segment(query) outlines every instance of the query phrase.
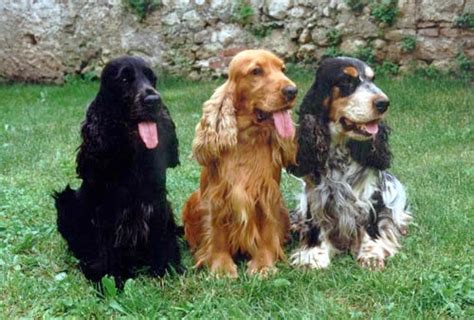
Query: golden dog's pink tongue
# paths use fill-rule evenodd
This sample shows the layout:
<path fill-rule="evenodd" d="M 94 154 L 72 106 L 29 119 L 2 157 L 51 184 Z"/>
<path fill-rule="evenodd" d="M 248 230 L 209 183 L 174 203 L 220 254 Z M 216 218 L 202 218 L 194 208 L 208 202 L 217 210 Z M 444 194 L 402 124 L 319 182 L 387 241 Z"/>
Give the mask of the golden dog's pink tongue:
<path fill-rule="evenodd" d="M 371 123 L 369 124 L 365 124 L 364 127 L 367 132 L 373 135 L 377 134 L 379 127 L 378 128 L 378 123 Z"/>
<path fill-rule="evenodd" d="M 275 126 L 279 135 L 284 138 L 289 138 L 294 136 L 295 131 L 289 110 L 283 110 L 285 111 L 281 111 L 273 113 L 273 117 Z"/>
<path fill-rule="evenodd" d="M 146 147 L 149 149 L 153 149 L 153 148 L 157 147 L 158 143 L 159 143 L 158 138 L 157 126 L 155 122 L 142 122 L 138 124 L 138 126 L 139 134 Z"/>

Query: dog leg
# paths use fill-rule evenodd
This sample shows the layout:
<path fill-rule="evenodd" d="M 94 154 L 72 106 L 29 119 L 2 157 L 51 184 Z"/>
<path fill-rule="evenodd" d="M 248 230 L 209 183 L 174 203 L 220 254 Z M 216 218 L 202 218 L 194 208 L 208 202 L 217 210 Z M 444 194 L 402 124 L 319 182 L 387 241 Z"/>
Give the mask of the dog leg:
<path fill-rule="evenodd" d="M 395 255 L 400 247 L 397 235 L 392 228 L 380 228 L 380 234 L 377 238 L 373 238 L 364 231 L 363 231 L 361 243 L 356 257 L 358 262 L 362 267 L 367 268 L 373 271 L 378 270 L 383 270 L 385 266 L 385 258 Z"/>
<path fill-rule="evenodd" d="M 171 207 L 168 202 L 166 209 L 161 209 L 167 212 L 159 212 L 160 208 L 156 207 L 154 209 L 153 219 L 150 224 L 151 226 L 150 233 L 151 259 L 151 275 L 162 277 L 166 271 L 172 268 L 179 273 L 183 271 L 180 262 L 180 252 L 177 240 L 176 231 L 176 225 L 173 218 Z M 164 228 L 162 227 L 163 221 L 162 222 L 163 216 L 167 216 L 169 220 L 167 226 Z"/>
<path fill-rule="evenodd" d="M 234 262 L 230 253 L 230 248 L 228 248 L 228 242 L 227 230 L 218 230 L 216 229 L 212 236 L 209 251 L 210 249 L 210 253 L 208 263 L 211 273 L 216 275 L 220 275 L 227 276 L 233 278 L 238 278 L 237 267 Z"/>
<path fill-rule="evenodd" d="M 251 258 L 247 266 L 247 273 L 250 275 L 257 274 L 263 277 L 276 273 L 277 269 L 275 266 L 276 261 L 280 259 L 284 259 L 284 252 L 282 247 L 287 236 L 289 228 L 289 221 L 288 212 L 285 208 L 281 207 L 277 209 L 280 213 L 280 217 L 277 219 L 278 223 L 267 218 L 263 219 L 260 224 L 261 227 L 259 231 L 260 237 L 256 247 L 249 251 Z"/>
<path fill-rule="evenodd" d="M 253 275 L 257 274 L 263 277 L 266 277 L 277 272 L 277 268 L 275 266 L 275 261 L 274 254 L 271 249 L 262 248 L 255 253 L 254 257 L 248 262 L 247 267 L 247 272 L 249 275 Z"/>
<path fill-rule="evenodd" d="M 276 273 L 277 269 L 275 266 L 275 263 L 279 256 L 283 256 L 283 251 L 281 248 L 281 242 L 279 238 L 277 230 L 268 226 L 265 226 L 265 230 L 261 233 L 261 239 L 260 243 L 257 243 L 257 246 L 253 252 L 250 252 L 251 258 L 247 265 L 247 273 L 250 275 L 258 274 L 261 276 L 265 277 L 271 274 Z"/>
<path fill-rule="evenodd" d="M 308 246 L 304 246 L 296 250 L 290 257 L 290 261 L 291 265 L 299 267 L 308 267 L 312 269 L 324 269 L 328 267 L 330 263 L 330 258 L 335 253 L 331 245 L 327 240 L 323 240 L 319 245 L 312 247 Z"/>

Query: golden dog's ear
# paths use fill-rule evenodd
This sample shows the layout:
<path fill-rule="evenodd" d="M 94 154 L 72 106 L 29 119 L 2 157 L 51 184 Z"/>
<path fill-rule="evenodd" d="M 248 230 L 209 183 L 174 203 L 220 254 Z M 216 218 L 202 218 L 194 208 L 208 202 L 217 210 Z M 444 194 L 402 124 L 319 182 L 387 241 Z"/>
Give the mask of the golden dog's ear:
<path fill-rule="evenodd" d="M 203 114 L 200 121 L 196 127 L 195 136 L 193 143 L 193 154 L 197 161 L 202 165 L 207 165 L 212 161 L 218 158 L 222 152 L 231 148 L 237 144 L 237 123 L 233 101 L 232 87 L 229 81 L 216 90 L 209 100 L 204 103 L 203 110 Z"/>

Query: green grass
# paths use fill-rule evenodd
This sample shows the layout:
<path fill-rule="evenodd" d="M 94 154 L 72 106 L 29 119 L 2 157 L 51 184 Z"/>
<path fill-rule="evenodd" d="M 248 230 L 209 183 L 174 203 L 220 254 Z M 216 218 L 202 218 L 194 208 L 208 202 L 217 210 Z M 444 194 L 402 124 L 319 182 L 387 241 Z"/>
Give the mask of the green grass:
<path fill-rule="evenodd" d="M 396 319 L 415 318 L 422 319 L 474 317 L 473 225 L 474 205 L 474 161 L 473 110 L 474 92 L 468 84 L 449 79 L 425 80 L 418 78 L 397 79 L 381 79 L 378 83 L 391 98 L 392 106 L 388 119 L 393 128 L 392 147 L 395 157 L 392 170 L 407 186 L 416 218 L 400 254 L 389 260 L 386 271 L 373 273 L 359 268 L 350 256 L 338 256 L 327 271 L 306 271 L 289 268 L 287 264 L 279 263 L 279 274 L 264 280 L 246 276 L 242 265 L 239 280 L 215 279 L 191 268 L 192 260 L 187 250 L 183 249 L 185 266 L 189 269 L 183 276 L 167 276 L 161 280 L 142 276 L 127 282 L 123 294 L 110 290 L 105 298 L 99 297 L 91 284 L 84 279 L 55 227 L 55 213 L 50 192 L 72 182 L 75 187 L 81 182 L 75 178 L 75 150 L 79 143 L 79 126 L 86 108 L 98 89 L 98 83 L 76 81 L 64 86 L 26 85 L 0 85 L 0 318 L 48 318 L 66 316 L 94 318 L 112 317 L 187 318 L 249 318 L 340 319 L 351 318 Z M 177 217 L 186 198 L 198 185 L 199 168 L 190 158 L 190 146 L 202 104 L 221 81 L 193 83 L 169 77 L 158 85 L 176 123 L 180 140 L 181 166 L 169 171 L 168 186 Z M 312 81 L 312 72 L 292 71 L 292 77 L 300 88 L 300 101 Z M 283 189 L 289 207 L 293 207 L 297 184 L 284 174 Z"/>

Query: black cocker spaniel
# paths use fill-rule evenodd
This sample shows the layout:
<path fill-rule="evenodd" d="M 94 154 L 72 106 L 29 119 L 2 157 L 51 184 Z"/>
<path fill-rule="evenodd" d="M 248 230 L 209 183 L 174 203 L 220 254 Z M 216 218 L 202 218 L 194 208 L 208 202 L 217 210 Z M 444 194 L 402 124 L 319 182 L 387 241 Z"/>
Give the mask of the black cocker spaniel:
<path fill-rule="evenodd" d="M 89 107 L 81 129 L 82 140 L 77 157 L 77 173 L 83 183 L 77 191 L 67 186 L 64 191 L 54 194 L 57 216 L 58 229 L 66 241 L 70 250 L 80 261 L 80 268 L 88 279 L 98 281 L 105 275 L 113 275 L 119 285 L 134 275 L 137 270 L 145 268 L 153 275 L 162 276 L 169 268 L 180 269 L 180 253 L 177 241 L 177 230 L 171 206 L 166 197 L 166 170 L 179 164 L 177 139 L 174 124 L 166 107 L 155 89 L 157 79 L 153 71 L 141 58 L 126 56 L 108 62 L 102 73 L 99 93 Z"/>
<path fill-rule="evenodd" d="M 385 170 L 390 167 L 391 155 L 388 142 L 389 129 L 382 120 L 389 106 L 389 99 L 373 82 L 375 73 L 367 64 L 357 59 L 341 57 L 323 59 L 316 75 L 316 80 L 305 97 L 300 108 L 298 137 L 299 149 L 297 157 L 298 165 L 288 169 L 295 175 L 301 177 L 305 187 L 301 199 L 300 207 L 291 214 L 291 227 L 303 243 L 293 254 L 290 260 L 293 265 L 315 268 L 325 268 L 329 266 L 331 256 L 343 252 L 351 252 L 362 267 L 373 269 L 384 269 L 385 258 L 394 255 L 400 248 L 400 239 L 407 231 L 407 227 L 412 218 L 408 208 L 405 190 L 397 178 Z"/>

